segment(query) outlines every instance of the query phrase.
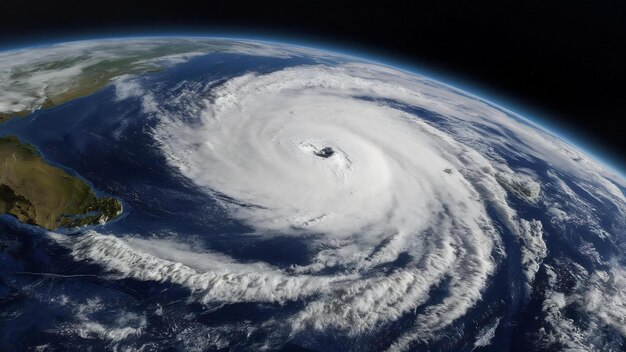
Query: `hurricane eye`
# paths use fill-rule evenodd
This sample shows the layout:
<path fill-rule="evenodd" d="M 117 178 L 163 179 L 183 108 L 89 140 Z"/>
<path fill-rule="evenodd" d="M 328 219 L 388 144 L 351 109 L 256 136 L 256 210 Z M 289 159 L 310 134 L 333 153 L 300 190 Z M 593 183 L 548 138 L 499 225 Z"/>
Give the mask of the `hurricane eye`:
<path fill-rule="evenodd" d="M 315 155 L 324 158 L 328 158 L 335 154 L 335 152 L 332 147 L 326 147 L 322 149 L 314 152 Z"/>

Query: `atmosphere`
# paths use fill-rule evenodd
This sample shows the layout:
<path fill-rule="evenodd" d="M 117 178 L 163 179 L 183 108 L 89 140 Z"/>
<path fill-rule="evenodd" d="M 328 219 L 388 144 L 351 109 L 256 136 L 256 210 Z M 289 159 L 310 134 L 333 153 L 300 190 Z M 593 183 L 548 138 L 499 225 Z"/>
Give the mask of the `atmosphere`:
<path fill-rule="evenodd" d="M 4 14 L 0 27 L 0 47 L 27 45 L 34 42 L 64 41 L 72 38 L 117 37 L 124 35 L 168 34 L 239 35 L 251 38 L 281 39 L 288 42 L 335 46 L 339 49 L 371 53 L 401 61 L 418 68 L 443 73 L 457 81 L 468 82 L 489 92 L 495 92 L 505 100 L 538 113 L 543 120 L 548 119 L 573 134 L 580 134 L 585 141 L 612 159 L 623 159 L 626 141 L 621 135 L 625 127 L 622 105 L 626 97 L 621 89 L 626 83 L 626 19 L 626 5 L 618 1 L 529 1 L 509 3 L 494 1 L 471 3 L 452 1 L 393 1 L 373 8 L 354 2 L 317 1 L 312 3 L 274 2 L 271 6 L 261 3 L 242 4 L 235 1 L 211 1 L 185 0 L 176 2 L 135 0 L 91 3 L 77 0 L 66 0 L 49 5 L 33 0 L 7 0 L 0 3 L 0 13 Z"/>

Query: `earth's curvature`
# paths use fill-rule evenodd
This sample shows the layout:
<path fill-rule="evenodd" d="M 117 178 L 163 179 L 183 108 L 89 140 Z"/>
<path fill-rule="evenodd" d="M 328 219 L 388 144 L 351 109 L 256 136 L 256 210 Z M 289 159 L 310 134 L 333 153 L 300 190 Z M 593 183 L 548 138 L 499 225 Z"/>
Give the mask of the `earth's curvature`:
<path fill-rule="evenodd" d="M 428 78 L 356 58 L 307 48 L 251 41 L 198 38 L 141 38 L 76 42 L 0 52 L 0 208 L 4 214 L 0 218 L 0 351 L 70 351 L 103 350 L 136 351 L 290 350 L 297 351 L 554 351 L 620 351 L 626 347 L 626 180 L 545 129 L 490 102 Z"/>

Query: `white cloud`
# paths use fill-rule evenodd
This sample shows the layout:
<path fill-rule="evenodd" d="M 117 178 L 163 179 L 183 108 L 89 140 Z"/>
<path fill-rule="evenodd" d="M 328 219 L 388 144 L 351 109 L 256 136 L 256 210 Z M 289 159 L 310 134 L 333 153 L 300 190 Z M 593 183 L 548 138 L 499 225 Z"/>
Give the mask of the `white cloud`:
<path fill-rule="evenodd" d="M 99 339 L 113 345 L 130 337 L 135 337 L 143 334 L 148 325 L 146 317 L 134 313 L 116 309 L 104 303 L 100 297 L 88 298 L 85 302 L 76 304 L 73 310 L 73 321 L 62 324 L 56 328 L 57 332 L 63 335 L 76 335 L 82 338 L 89 339 Z M 107 312 L 106 317 L 102 317 L 103 311 Z M 100 314 L 100 318 L 95 316 Z"/>
<path fill-rule="evenodd" d="M 498 326 L 501 318 L 497 318 L 491 323 L 484 327 L 479 333 L 474 344 L 474 349 L 487 346 L 491 344 L 492 340 L 495 336 L 495 333 Z"/>
<path fill-rule="evenodd" d="M 548 252 L 543 224 L 535 219 L 523 219 L 511 205 L 517 198 L 534 207 L 549 206 L 553 222 L 559 224 L 573 217 L 559 201 L 583 202 L 556 174 L 565 174 L 599 201 L 616 202 L 622 210 L 624 198 L 616 184 L 624 183 L 575 149 L 520 118 L 487 103 L 427 79 L 378 66 L 363 63 L 332 66 L 323 65 L 289 68 L 262 75 L 248 73 L 221 83 L 181 82 L 173 91 L 159 94 L 131 79 L 123 78 L 116 81 L 117 98 L 141 97 L 143 109 L 158 123 L 152 132 L 168 163 L 220 202 L 230 216 L 249 225 L 258 237 L 282 236 L 295 241 L 306 241 L 315 252 L 309 263 L 285 268 L 262 262 L 246 262 L 175 240 L 147 240 L 132 236 L 116 237 L 90 232 L 74 239 L 53 235 L 68 246 L 76 260 L 94 261 L 118 277 L 173 283 L 190 289 L 192 299 L 208 304 L 251 302 L 278 304 L 301 300 L 303 308 L 279 321 L 268 321 L 296 333 L 306 330 L 338 330 L 350 336 L 371 331 L 408 315 L 426 303 L 411 327 L 390 346 L 389 350 L 407 350 L 413 342 L 434 340 L 477 304 L 500 262 L 507 254 L 500 235 L 511 233 L 519 244 L 527 294 Z M 617 273 L 589 281 L 599 289 L 568 297 L 554 290 L 547 295 L 543 309 L 561 335 L 546 338 L 557 340 L 571 336 L 571 346 L 586 346 L 588 340 L 577 338 L 578 325 L 564 318 L 563 308 L 573 302 L 585 302 L 596 323 L 619 329 L 622 296 L 610 295 L 617 303 L 610 305 L 599 291 L 621 286 Z M 521 160 L 543 159 L 552 170 L 549 185 L 542 184 L 537 173 L 508 164 L 503 153 Z M 389 101 L 425 109 L 440 115 L 446 124 L 429 123 L 427 119 L 394 106 Z M 499 321 L 479 334 L 475 347 L 489 345 Z M 380 270 L 381 264 L 390 266 L 403 254 L 408 261 L 388 272 Z M 435 301 L 429 292 L 438 287 L 445 293 Z M 561 200 L 545 194 L 545 186 L 553 187 Z M 225 344 L 223 335 L 205 343 Z M 580 206 L 586 217 L 589 209 Z M 328 273 L 337 268 L 342 274 Z"/>

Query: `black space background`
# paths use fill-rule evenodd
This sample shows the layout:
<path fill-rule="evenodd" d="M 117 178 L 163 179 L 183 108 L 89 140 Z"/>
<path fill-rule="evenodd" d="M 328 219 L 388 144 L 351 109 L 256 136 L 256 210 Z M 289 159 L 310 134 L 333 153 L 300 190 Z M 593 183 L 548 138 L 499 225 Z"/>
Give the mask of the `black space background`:
<path fill-rule="evenodd" d="M 373 2 L 305 1 L 256 2 L 198 0 L 142 1 L 94 1 L 0 0 L 0 47 L 13 46 L 68 36 L 85 36 L 119 32 L 140 34 L 149 31 L 166 32 L 227 33 L 287 37 L 297 41 L 328 43 L 351 50 L 377 53 L 406 62 L 426 71 L 433 70 L 487 92 L 493 92 L 505 100 L 566 127 L 572 133 L 622 165 L 626 165 L 626 87 L 626 2 L 597 0 L 455 1 L 393 1 L 385 0 Z"/>

